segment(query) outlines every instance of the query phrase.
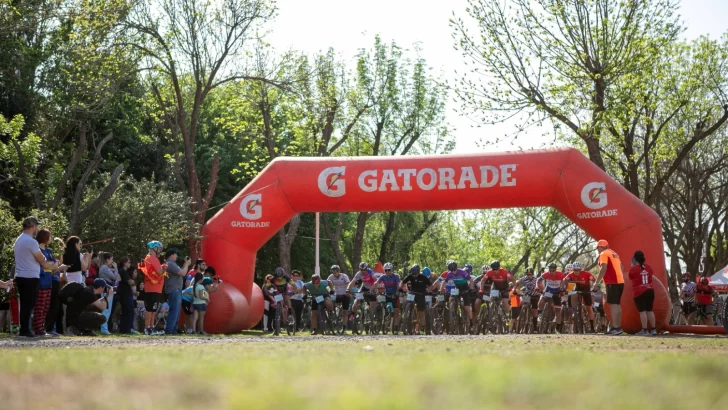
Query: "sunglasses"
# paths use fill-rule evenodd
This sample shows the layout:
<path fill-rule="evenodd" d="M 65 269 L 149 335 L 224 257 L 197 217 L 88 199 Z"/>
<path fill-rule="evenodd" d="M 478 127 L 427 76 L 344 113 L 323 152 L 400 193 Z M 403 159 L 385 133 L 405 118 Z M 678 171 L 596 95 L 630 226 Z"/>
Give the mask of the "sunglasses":
<path fill-rule="evenodd" d="M 390 272 L 393 270 L 389 269 L 385 269 L 385 272 Z"/>

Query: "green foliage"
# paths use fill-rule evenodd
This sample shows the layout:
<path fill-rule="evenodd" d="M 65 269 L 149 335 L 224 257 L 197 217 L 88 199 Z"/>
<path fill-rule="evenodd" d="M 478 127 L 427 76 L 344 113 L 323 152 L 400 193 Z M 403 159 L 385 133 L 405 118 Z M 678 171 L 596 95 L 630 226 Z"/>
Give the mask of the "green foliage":
<path fill-rule="evenodd" d="M 191 220 L 189 200 L 183 193 L 170 191 L 163 185 L 146 180 L 126 180 L 118 189 L 104 207 L 83 223 L 82 238 L 86 243 L 109 239 L 111 240 L 94 246 L 94 249 L 112 252 L 118 257 L 127 255 L 135 259 L 146 255 L 146 243 L 152 240 L 159 240 L 167 247 L 174 246 L 184 252 L 185 240 L 195 236 L 198 227 L 191 225 Z M 89 189 L 86 201 L 93 200 L 105 184 L 101 182 Z"/>

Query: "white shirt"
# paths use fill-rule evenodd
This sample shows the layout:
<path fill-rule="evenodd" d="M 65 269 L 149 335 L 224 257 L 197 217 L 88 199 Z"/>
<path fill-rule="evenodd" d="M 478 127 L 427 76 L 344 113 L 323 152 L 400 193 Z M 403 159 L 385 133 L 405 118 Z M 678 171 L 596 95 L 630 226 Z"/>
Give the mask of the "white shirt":
<path fill-rule="evenodd" d="M 342 295 L 346 295 L 347 289 L 348 284 L 350 283 L 350 279 L 347 275 L 342 273 L 337 280 L 333 273 L 327 279 L 327 281 L 334 284 L 335 292 L 336 296 Z"/>
<path fill-rule="evenodd" d="M 35 258 L 34 254 L 40 251 L 39 245 L 36 239 L 30 235 L 23 232 L 16 240 L 14 246 L 14 251 L 16 272 L 15 275 L 20 278 L 33 278 L 38 279 L 40 276 L 40 265 Z"/>

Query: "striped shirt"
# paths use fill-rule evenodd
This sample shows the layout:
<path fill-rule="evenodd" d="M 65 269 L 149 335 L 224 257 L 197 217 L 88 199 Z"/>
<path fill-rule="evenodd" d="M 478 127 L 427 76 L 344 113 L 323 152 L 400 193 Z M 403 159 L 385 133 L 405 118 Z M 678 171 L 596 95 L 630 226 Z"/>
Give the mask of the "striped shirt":
<path fill-rule="evenodd" d="M 695 303 L 696 299 L 695 294 L 697 290 L 697 286 L 695 282 L 689 282 L 685 284 L 684 284 L 682 288 L 682 290 L 685 296 L 683 302 L 686 303 Z"/>

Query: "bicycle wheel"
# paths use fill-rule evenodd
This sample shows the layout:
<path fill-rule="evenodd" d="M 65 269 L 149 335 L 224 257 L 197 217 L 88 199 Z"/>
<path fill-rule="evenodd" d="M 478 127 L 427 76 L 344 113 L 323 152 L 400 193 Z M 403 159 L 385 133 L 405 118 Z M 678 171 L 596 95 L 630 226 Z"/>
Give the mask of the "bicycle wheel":
<path fill-rule="evenodd" d="M 370 333 L 377 336 L 380 332 L 382 325 L 383 313 L 381 304 L 377 304 L 377 306 L 372 314 Z"/>
<path fill-rule="evenodd" d="M 722 324 L 724 328 L 727 332 L 728 330 L 728 302 L 724 302 L 723 304 L 722 315 Z"/>
<path fill-rule="evenodd" d="M 301 323 L 301 327 L 300 331 L 309 330 L 311 329 L 311 311 L 310 301 L 309 303 L 305 303 L 304 309 L 302 310 Z"/>
<path fill-rule="evenodd" d="M 546 334 L 550 333 L 551 327 L 551 323 L 553 319 L 553 308 L 551 303 L 547 303 L 543 311 L 541 316 L 541 320 L 539 328 L 539 333 Z"/>
<path fill-rule="evenodd" d="M 391 325 L 393 317 L 393 314 L 387 308 L 383 308 L 382 311 L 381 327 L 380 332 L 384 335 L 388 334 L 388 333 L 391 329 Z"/>
<path fill-rule="evenodd" d="M 574 327 L 574 334 L 581 334 L 583 330 L 583 328 L 581 306 L 582 305 L 578 304 L 577 305 L 574 309 L 573 317 Z"/>
<path fill-rule="evenodd" d="M 431 310 L 432 330 L 435 335 L 439 335 L 443 334 L 445 328 L 444 323 L 445 318 L 444 317 L 444 308 L 440 302 Z"/>
<path fill-rule="evenodd" d="M 413 304 L 410 302 L 408 302 L 405 307 L 404 314 L 404 318 L 403 325 L 405 335 L 410 335 L 414 334 L 414 322 L 413 318 L 414 314 L 413 309 Z"/>
<path fill-rule="evenodd" d="M 489 311 L 490 305 L 487 303 L 483 303 L 480 308 L 480 310 L 476 326 L 475 334 L 481 334 L 485 335 L 488 331 L 489 321 L 488 322 Z"/>
<path fill-rule="evenodd" d="M 489 309 L 489 329 L 488 329 L 491 334 L 499 334 L 500 318 L 498 312 L 498 308 L 500 304 L 500 300 L 494 300 L 496 301 L 491 301 Z"/>
<path fill-rule="evenodd" d="M 428 335 L 432 335 L 433 331 L 433 323 L 432 312 L 431 308 L 427 307 L 425 310 L 425 319 L 426 323 L 425 328 L 425 334 Z"/>
<path fill-rule="evenodd" d="M 279 301 L 279 303 L 277 303 L 276 314 L 274 321 L 273 327 L 274 329 L 274 335 L 277 336 L 280 334 L 281 319 L 282 313 L 282 305 Z"/>
<path fill-rule="evenodd" d="M 296 331 L 296 327 L 295 314 L 292 310 L 289 309 L 287 315 L 287 323 L 286 330 L 288 335 L 291 336 L 295 335 Z"/>
<path fill-rule="evenodd" d="M 516 324 L 515 333 L 520 334 L 528 333 L 526 329 L 529 325 L 530 319 L 530 306 L 522 304 L 520 306 L 520 313 Z"/>

